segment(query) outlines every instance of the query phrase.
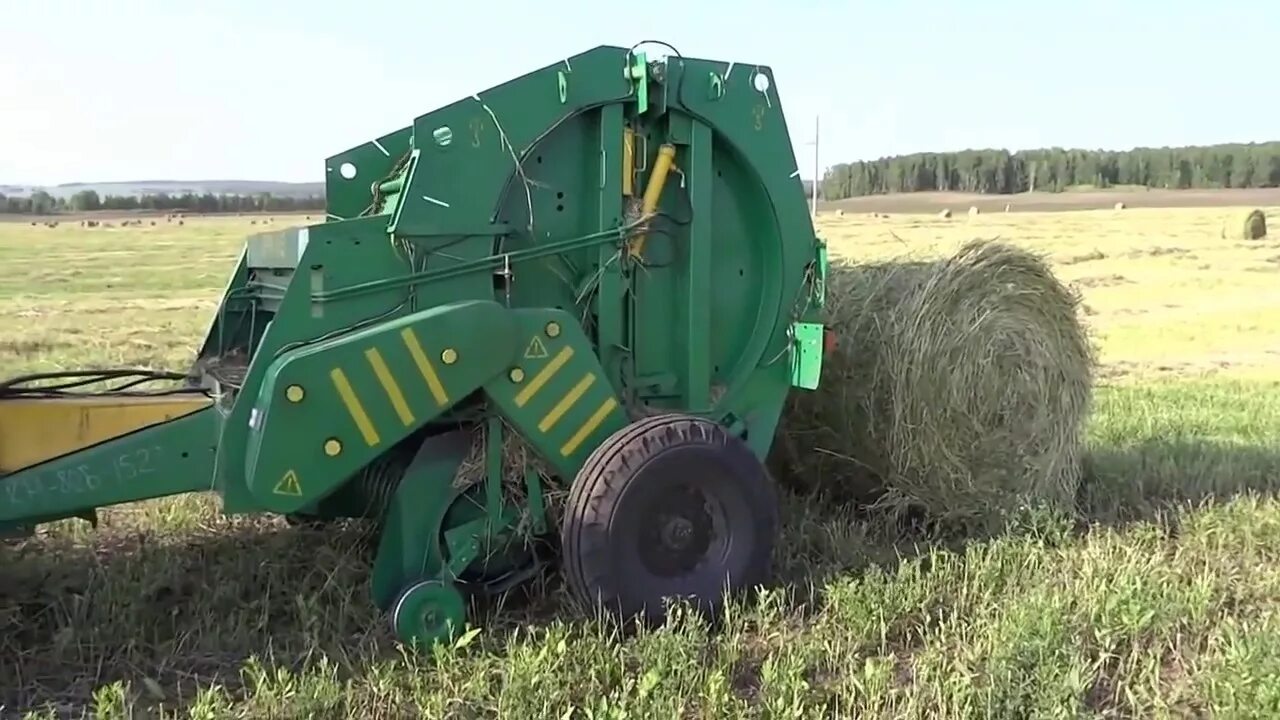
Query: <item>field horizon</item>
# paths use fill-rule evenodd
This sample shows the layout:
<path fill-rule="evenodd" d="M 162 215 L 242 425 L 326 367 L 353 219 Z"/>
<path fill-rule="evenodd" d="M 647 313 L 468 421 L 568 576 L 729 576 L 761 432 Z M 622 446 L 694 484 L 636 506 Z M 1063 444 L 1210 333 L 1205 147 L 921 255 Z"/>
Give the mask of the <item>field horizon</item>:
<path fill-rule="evenodd" d="M 1121 188 L 1099 189 L 1078 188 L 1061 192 L 1039 192 L 1000 194 L 931 191 L 861 196 L 830 201 L 819 198 L 818 212 L 935 214 L 947 208 L 960 215 L 973 206 L 985 213 L 1004 212 L 1007 205 L 1010 212 L 1056 212 L 1112 209 L 1118 201 L 1130 208 L 1167 209 L 1188 208 L 1280 207 L 1280 188 L 1214 189 L 1188 189 L 1182 190 Z M 83 220 L 109 220 L 127 218 L 147 219 L 177 214 L 193 217 L 284 217 L 303 216 L 305 212 L 277 212 L 203 213 L 169 210 L 98 210 L 44 215 L 12 213 L 0 213 L 0 223 L 77 222 Z M 312 218 L 323 218 L 323 212 L 311 211 Z"/>
<path fill-rule="evenodd" d="M 1236 206 L 1112 209 L 1116 194 L 1100 210 L 1000 212 L 939 218 L 934 209 L 819 212 L 818 229 L 837 258 L 872 261 L 945 255 L 970 238 L 998 238 L 1038 251 L 1083 298 L 1083 320 L 1098 348 L 1101 370 L 1088 430 L 1089 472 L 1072 514 L 1028 513 L 1003 532 L 983 536 L 888 524 L 873 513 L 784 489 L 775 580 L 759 594 L 734 603 L 726 620 L 714 628 L 679 612 L 661 629 L 624 638 L 568 601 L 555 572 L 479 610 L 473 633 L 424 657 L 403 653 L 368 597 L 369 535 L 361 522 L 316 531 L 264 515 L 224 517 L 210 494 L 182 496 L 107 509 L 97 530 L 78 520 L 50 524 L 34 537 L 0 549 L 0 717 L 521 717 L 1276 717 L 1280 710 L 1280 381 L 1280 239 L 1245 240 L 1223 235 Z M 265 229 L 255 216 L 188 217 L 185 223 L 89 229 L 67 221 L 54 228 L 0 222 L 1 374 L 131 363 L 183 369 L 198 345 L 246 235 Z M 301 215 L 274 214 L 269 230 L 303 222 Z M 1266 202 L 1246 203 L 1280 213 L 1279 190 Z"/>
<path fill-rule="evenodd" d="M 1004 194 L 990 194 L 931 191 L 862 196 L 830 201 L 818 200 L 819 211 L 872 212 L 912 214 L 933 214 L 949 208 L 955 214 L 963 214 L 972 206 L 984 213 L 1003 212 L 1008 205 L 1010 212 L 1052 212 L 1112 209 L 1119 201 L 1131 209 L 1143 208 L 1154 209 L 1254 207 L 1280 207 L 1280 188 L 1210 189 L 1079 188 L 1060 192 L 1035 192 Z"/>

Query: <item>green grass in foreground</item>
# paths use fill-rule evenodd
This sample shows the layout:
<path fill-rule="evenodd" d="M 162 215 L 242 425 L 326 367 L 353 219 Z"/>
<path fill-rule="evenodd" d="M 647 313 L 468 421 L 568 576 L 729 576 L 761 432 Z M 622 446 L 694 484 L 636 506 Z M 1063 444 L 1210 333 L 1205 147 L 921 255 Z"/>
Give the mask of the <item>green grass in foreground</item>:
<path fill-rule="evenodd" d="M 0 552 L 0 703 L 55 716 L 88 708 L 102 717 L 167 716 L 205 718 L 378 717 L 982 717 L 1179 716 L 1280 717 L 1280 501 L 1271 495 L 1280 478 L 1280 386 L 1262 383 L 1185 383 L 1101 390 L 1093 427 L 1093 478 L 1081 495 L 1083 520 L 1032 516 L 1010 533 L 987 539 L 897 535 L 813 500 L 787 497 L 777 585 L 755 601 L 738 605 L 716 630 L 679 615 L 668 628 L 623 639 L 566 604 L 554 578 L 517 606 L 485 611 L 480 631 L 425 658 L 403 655 L 366 599 L 367 549 L 357 528 L 326 537 L 257 518 L 220 519 L 207 497 L 161 501 L 117 511 L 95 535 L 67 525 L 48 537 Z"/>

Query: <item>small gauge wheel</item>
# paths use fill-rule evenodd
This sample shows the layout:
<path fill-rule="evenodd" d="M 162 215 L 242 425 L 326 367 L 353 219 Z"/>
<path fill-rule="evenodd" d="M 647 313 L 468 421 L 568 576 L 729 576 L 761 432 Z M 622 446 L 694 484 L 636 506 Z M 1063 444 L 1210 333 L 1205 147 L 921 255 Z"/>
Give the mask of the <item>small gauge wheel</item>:
<path fill-rule="evenodd" d="M 401 592 L 392 606 L 391 617 L 393 631 L 402 643 L 416 647 L 428 647 L 439 642 L 453 639 L 460 633 L 465 623 L 466 613 L 464 597 L 454 587 L 439 580 L 425 580 L 410 585 Z"/>

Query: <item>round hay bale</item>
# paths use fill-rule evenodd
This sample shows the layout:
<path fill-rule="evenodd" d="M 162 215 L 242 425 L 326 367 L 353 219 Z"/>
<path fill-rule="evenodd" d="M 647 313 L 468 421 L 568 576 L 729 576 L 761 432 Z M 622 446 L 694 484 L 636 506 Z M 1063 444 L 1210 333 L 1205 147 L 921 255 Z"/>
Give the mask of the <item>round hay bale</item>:
<path fill-rule="evenodd" d="M 979 209 L 975 206 L 970 206 L 968 213 L 970 217 L 976 216 L 980 214 Z"/>
<path fill-rule="evenodd" d="M 1266 214 L 1260 209 L 1251 209 L 1237 213 L 1228 219 L 1224 225 L 1222 234 L 1223 238 L 1235 237 L 1246 240 L 1259 240 L 1267 237 Z"/>
<path fill-rule="evenodd" d="M 1083 426 L 1091 404 L 1094 352 L 1078 316 L 1080 297 L 1054 276 L 1043 257 L 1001 242 L 975 241 L 945 260 L 857 265 L 833 262 L 828 282 L 826 322 L 837 333 L 838 347 L 824 357 L 820 389 L 791 394 L 769 463 L 781 482 L 803 492 L 818 492 L 896 517 L 922 511 L 928 518 L 947 524 L 981 525 L 1006 519 L 1009 512 L 1029 504 L 1066 508 L 1075 500 L 1084 455 Z"/>
<path fill-rule="evenodd" d="M 842 217 L 845 215 L 845 211 L 842 209 L 837 209 L 835 212 L 836 217 Z"/>
<path fill-rule="evenodd" d="M 945 208 L 938 213 L 938 217 L 941 219 L 948 219 L 952 217 L 952 212 L 949 208 Z"/>
<path fill-rule="evenodd" d="M 1125 203 L 1121 201 L 1115 202 L 1114 209 L 1118 211 L 1126 209 Z"/>

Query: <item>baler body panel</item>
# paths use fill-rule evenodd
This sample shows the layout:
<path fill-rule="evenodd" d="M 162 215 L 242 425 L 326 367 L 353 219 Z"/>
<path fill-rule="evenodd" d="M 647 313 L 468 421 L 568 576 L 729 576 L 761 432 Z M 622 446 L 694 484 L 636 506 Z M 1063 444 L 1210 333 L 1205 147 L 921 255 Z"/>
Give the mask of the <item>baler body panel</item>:
<path fill-rule="evenodd" d="M 0 479 L 0 526 L 67 517 L 103 505 L 197 489 L 217 490 L 227 513 L 259 511 L 378 518 L 385 531 L 374 572 L 375 596 L 384 607 L 405 584 L 420 583 L 395 603 L 439 602 L 439 582 L 508 582 L 526 563 L 520 532 L 546 532 L 542 481 L 572 482 L 598 447 L 644 417 L 678 413 L 722 426 L 763 461 L 791 387 L 811 384 L 822 348 L 812 345 L 825 275 L 825 251 L 814 233 L 773 74 L 766 66 L 678 57 L 655 63 L 627 48 L 599 46 L 417 117 L 412 124 L 326 159 L 327 212 L 322 223 L 249 237 L 189 374 L 187 391 L 207 391 L 210 407 L 23 467 Z M 163 450 L 154 481 L 99 485 L 78 493 L 52 492 L 49 478 L 87 467 L 95 479 L 123 466 L 118 459 L 152 446 Z M 514 438 L 530 453 L 512 464 L 507 445 Z"/>

